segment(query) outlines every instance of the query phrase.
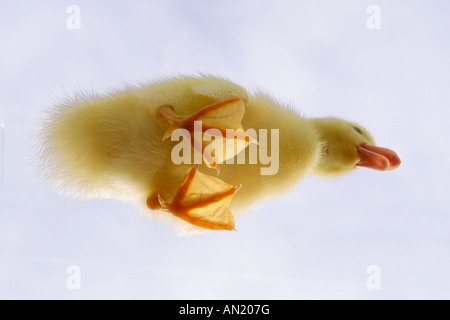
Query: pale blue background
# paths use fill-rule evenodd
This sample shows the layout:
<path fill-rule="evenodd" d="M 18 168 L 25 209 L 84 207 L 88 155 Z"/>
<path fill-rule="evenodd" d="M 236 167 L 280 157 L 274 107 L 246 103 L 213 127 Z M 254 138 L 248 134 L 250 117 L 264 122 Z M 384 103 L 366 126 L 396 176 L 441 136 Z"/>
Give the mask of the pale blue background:
<path fill-rule="evenodd" d="M 346 299 L 450 298 L 450 222 L 449 211 L 450 143 L 450 72 L 449 1 L 184 1 L 0 1 L 0 120 L 4 125 L 4 174 L 0 199 L 0 298 L 36 298 L 263 299 L 327 298 Z M 379 145 L 396 150 L 404 162 L 397 171 L 383 173 L 363 169 L 338 181 L 309 177 L 287 196 L 265 203 L 237 221 L 238 232 L 211 232 L 201 236 L 177 237 L 171 225 L 157 224 L 122 203 L 111 201 L 80 202 L 67 200 L 36 179 L 32 162 L 34 121 L 53 97 L 81 89 L 101 92 L 129 83 L 179 74 L 196 74 L 200 72 L 222 75 L 247 87 L 262 88 L 310 116 L 336 116 L 359 122 L 373 133 Z M 369 30 L 366 26 L 367 6 L 377 4 L 381 11 L 381 30 Z M 66 8 L 73 3 L 81 8 L 81 30 L 68 30 Z M 72 264 L 81 268 L 81 290 L 69 290 L 66 285 L 67 269 Z M 370 264 L 381 268 L 381 290 L 369 290 L 366 284 Z"/>

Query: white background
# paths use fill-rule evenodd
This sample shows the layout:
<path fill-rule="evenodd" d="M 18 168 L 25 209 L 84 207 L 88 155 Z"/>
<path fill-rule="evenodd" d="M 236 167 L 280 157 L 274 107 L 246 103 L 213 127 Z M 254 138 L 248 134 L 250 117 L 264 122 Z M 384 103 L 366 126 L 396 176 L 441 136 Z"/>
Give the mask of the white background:
<path fill-rule="evenodd" d="M 3 125 L 2 167 L 3 181 L 0 187 L 0 298 L 64 299 L 99 298 L 199 299 L 382 299 L 450 298 L 450 217 L 449 204 L 450 151 L 449 136 L 450 68 L 449 1 L 183 1 L 174 1 L 0 1 L 0 121 Z M 224 76 L 248 88 L 261 88 L 309 116 L 335 116 L 358 122 L 370 130 L 379 145 L 395 150 L 402 159 L 401 168 L 386 173 L 362 169 L 344 178 L 330 180 L 308 177 L 289 194 L 274 201 L 265 202 L 237 221 L 237 232 L 210 232 L 200 236 L 178 237 L 171 225 L 157 224 L 127 205 L 110 200 L 87 202 L 67 200 L 36 178 L 33 161 L 35 120 L 55 96 L 70 94 L 79 89 L 103 92 L 121 85 L 181 74 L 196 74 L 201 72 Z M 381 29 L 371 30 L 366 26 L 369 4 L 380 7 Z M 367 268 L 374 264 L 381 269 L 381 289 L 369 291 Z M 80 267 L 81 289 L 71 290 L 67 288 L 68 268 L 71 264 Z M 70 15 L 66 10 L 72 4 L 80 7 L 80 29 L 69 29 L 66 23 Z"/>

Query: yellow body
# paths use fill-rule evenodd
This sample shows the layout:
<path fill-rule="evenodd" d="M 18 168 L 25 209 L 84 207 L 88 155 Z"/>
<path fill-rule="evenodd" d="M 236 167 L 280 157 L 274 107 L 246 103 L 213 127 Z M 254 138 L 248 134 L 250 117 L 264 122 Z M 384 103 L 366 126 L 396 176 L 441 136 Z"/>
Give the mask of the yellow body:
<path fill-rule="evenodd" d="M 97 198 L 110 198 L 132 201 L 150 214 L 145 201 L 150 194 L 160 194 L 165 200 L 173 198 L 191 165 L 175 165 L 171 160 L 171 151 L 177 141 L 161 140 L 169 126 L 156 119 L 156 110 L 163 105 L 170 105 L 181 115 L 190 115 L 211 104 L 234 98 L 241 98 L 246 106 L 242 123 L 243 129 L 279 129 L 279 169 L 275 175 L 260 175 L 260 168 L 266 166 L 261 164 L 221 164 L 219 178 L 232 186 L 243 185 L 231 201 L 231 210 L 244 209 L 270 196 L 279 195 L 289 190 L 307 174 L 337 175 L 351 171 L 359 160 L 355 147 L 362 143 L 373 144 L 373 140 L 363 128 L 359 134 L 354 129 L 355 124 L 335 119 L 306 119 L 262 93 L 251 94 L 241 87 L 227 80 L 211 77 L 186 77 L 161 81 L 103 96 L 91 96 L 68 101 L 54 108 L 40 130 L 41 146 L 41 162 L 46 178 L 67 194 L 84 199 Z M 216 171 L 201 164 L 199 171 L 216 176 Z M 155 214 L 174 221 L 179 220 L 168 214 Z"/>

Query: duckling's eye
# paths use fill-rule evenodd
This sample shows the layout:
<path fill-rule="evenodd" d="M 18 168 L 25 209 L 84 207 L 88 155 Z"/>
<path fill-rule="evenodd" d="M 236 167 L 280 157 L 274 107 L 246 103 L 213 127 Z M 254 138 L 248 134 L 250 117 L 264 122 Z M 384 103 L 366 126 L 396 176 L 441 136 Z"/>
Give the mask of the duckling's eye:
<path fill-rule="evenodd" d="M 355 131 L 362 135 L 362 132 L 358 127 L 352 126 Z"/>

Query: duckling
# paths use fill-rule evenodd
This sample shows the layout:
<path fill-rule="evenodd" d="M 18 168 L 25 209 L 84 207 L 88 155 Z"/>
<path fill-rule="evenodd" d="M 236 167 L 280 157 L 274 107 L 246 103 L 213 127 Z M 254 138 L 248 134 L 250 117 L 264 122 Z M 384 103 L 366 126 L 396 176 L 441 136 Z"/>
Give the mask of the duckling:
<path fill-rule="evenodd" d="M 195 232 L 201 230 L 235 230 L 235 219 L 233 212 L 245 212 L 257 203 L 267 198 L 282 195 L 290 190 L 308 174 L 330 177 L 338 177 L 362 167 L 383 171 L 392 170 L 400 166 L 400 159 L 394 151 L 376 146 L 369 132 L 355 123 L 335 118 L 306 118 L 262 92 L 250 93 L 239 85 L 222 78 L 209 76 L 171 78 L 103 95 L 79 95 L 63 102 L 50 109 L 47 119 L 42 122 L 38 133 L 40 150 L 38 157 L 43 177 L 66 195 L 83 199 L 105 198 L 129 201 L 135 204 L 144 214 L 174 223 L 185 232 Z M 272 170 L 268 170 L 269 159 Z"/>

